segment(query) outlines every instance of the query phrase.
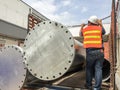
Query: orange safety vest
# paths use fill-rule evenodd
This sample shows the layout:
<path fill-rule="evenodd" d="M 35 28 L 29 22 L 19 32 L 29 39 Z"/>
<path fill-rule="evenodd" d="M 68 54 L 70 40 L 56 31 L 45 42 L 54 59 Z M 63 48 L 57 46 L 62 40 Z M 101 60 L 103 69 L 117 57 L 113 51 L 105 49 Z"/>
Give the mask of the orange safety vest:
<path fill-rule="evenodd" d="M 98 26 L 89 26 L 85 27 L 82 31 L 84 39 L 83 44 L 84 42 L 84 48 L 102 48 L 102 27 Z"/>

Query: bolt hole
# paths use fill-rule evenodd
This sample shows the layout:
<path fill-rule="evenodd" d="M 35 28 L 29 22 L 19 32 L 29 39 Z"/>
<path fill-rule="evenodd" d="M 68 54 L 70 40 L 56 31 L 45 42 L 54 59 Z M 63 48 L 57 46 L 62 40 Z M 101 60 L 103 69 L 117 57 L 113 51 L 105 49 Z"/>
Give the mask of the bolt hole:
<path fill-rule="evenodd" d="M 16 47 L 15 50 L 18 50 Z"/>
<path fill-rule="evenodd" d="M 52 77 L 55 78 L 55 76 Z"/>
<path fill-rule="evenodd" d="M 66 66 L 64 69 L 67 70 Z"/>
<path fill-rule="evenodd" d="M 25 55 L 25 52 L 22 54 Z"/>
<path fill-rule="evenodd" d="M 68 31 L 65 32 L 68 33 Z"/>
<path fill-rule="evenodd" d="M 62 73 L 59 73 L 60 76 Z"/>
<path fill-rule="evenodd" d="M 26 58 L 23 59 L 26 60 Z"/>
<path fill-rule="evenodd" d="M 63 26 L 60 27 L 63 28 Z"/>
<path fill-rule="evenodd" d="M 30 35 L 32 33 L 27 33 Z"/>
<path fill-rule="evenodd" d="M 56 27 L 58 24 L 59 23 L 55 23 Z"/>
<path fill-rule="evenodd" d="M 22 63 L 25 64 L 25 62 Z"/>
<path fill-rule="evenodd" d="M 49 77 L 45 77 L 48 79 L 49 79 Z"/>
<path fill-rule="evenodd" d="M 71 37 L 68 38 L 71 39 Z"/>
<path fill-rule="evenodd" d="M 34 75 L 35 76 L 37 76 L 36 72 Z"/>
<path fill-rule="evenodd" d="M 49 22 L 50 24 L 52 23 L 50 22 Z"/>
<path fill-rule="evenodd" d="M 71 61 L 68 62 L 71 63 Z"/>
<path fill-rule="evenodd" d="M 70 46 L 73 47 L 73 45 Z"/>
<path fill-rule="evenodd" d="M 45 24 L 45 22 L 42 23 Z"/>

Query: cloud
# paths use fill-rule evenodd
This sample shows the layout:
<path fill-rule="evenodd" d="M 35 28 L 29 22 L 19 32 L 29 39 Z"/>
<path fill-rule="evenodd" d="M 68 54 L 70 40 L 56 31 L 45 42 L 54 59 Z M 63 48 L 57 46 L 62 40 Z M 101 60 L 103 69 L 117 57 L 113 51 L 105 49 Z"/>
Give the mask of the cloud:
<path fill-rule="evenodd" d="M 42 0 L 35 2 L 31 4 L 31 6 L 41 13 L 48 17 L 49 19 L 49 15 L 54 14 L 54 13 L 57 9 L 55 5 L 54 4 L 54 0 Z"/>
<path fill-rule="evenodd" d="M 67 6 L 71 4 L 71 0 L 65 0 L 61 2 L 64 4 L 62 5 Z"/>
<path fill-rule="evenodd" d="M 61 23 L 65 25 L 70 25 L 74 24 L 73 25 L 77 24 L 88 21 L 85 19 L 94 14 L 98 16 L 99 17 L 106 16 L 108 12 L 110 12 L 111 7 L 110 6 L 109 2 L 111 1 L 107 0 L 104 1 L 106 1 L 104 4 L 100 2 L 102 1 L 97 0 L 99 1 L 94 0 L 89 3 L 87 2 L 89 1 L 83 0 L 22 0 L 25 1 L 27 3 L 39 12 L 45 16 L 50 19 Z M 106 4 L 107 2 L 107 6 Z M 99 8 L 100 7 L 102 8 Z"/>
<path fill-rule="evenodd" d="M 60 10 L 63 5 L 65 6 L 70 5 L 71 1 L 72 0 L 67 0 L 60 2 L 64 4 L 59 5 L 60 4 L 55 4 L 55 0 L 37 0 L 34 2 L 33 3 L 32 0 L 31 0 L 31 3 L 32 1 L 31 5 L 32 7 L 45 16 L 50 19 L 54 21 L 56 21 L 66 25 L 70 24 L 70 21 L 68 20 L 73 19 L 73 15 L 67 11 L 64 10 L 58 13 L 55 12 L 58 12 Z"/>
<path fill-rule="evenodd" d="M 88 8 L 86 7 L 82 7 L 81 12 L 82 13 L 84 13 L 88 11 Z"/>
<path fill-rule="evenodd" d="M 60 14 L 54 14 L 50 16 L 51 18 L 51 20 L 56 21 L 65 25 L 68 25 L 72 22 L 70 21 L 74 21 L 72 19 L 75 17 L 70 13 L 66 11 L 63 11 L 65 12 L 61 12 Z"/>

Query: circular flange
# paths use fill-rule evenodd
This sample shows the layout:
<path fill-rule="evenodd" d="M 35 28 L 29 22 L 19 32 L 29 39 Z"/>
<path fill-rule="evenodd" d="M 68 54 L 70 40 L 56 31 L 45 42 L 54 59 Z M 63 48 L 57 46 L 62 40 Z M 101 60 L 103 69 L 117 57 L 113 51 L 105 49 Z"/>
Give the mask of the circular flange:
<path fill-rule="evenodd" d="M 24 45 L 24 49 L 25 53 L 24 57 L 25 59 L 26 65 L 28 69 L 33 75 L 41 80 L 49 81 L 52 80 L 56 79 L 60 77 L 67 72 L 70 67 L 71 66 L 74 59 L 75 51 L 74 44 L 74 40 L 71 33 L 69 32 L 67 28 L 59 23 L 51 21 L 45 21 L 35 26 L 35 28 L 31 31 L 29 32 L 25 40 Z"/>
<path fill-rule="evenodd" d="M 23 52 L 21 48 L 17 46 L 13 45 L 11 46 L 7 46 L 3 47 L 0 51 L 0 90 L 20 90 L 20 89 L 22 86 L 24 82 L 25 78 L 26 71 L 25 66 L 23 63 Z"/>

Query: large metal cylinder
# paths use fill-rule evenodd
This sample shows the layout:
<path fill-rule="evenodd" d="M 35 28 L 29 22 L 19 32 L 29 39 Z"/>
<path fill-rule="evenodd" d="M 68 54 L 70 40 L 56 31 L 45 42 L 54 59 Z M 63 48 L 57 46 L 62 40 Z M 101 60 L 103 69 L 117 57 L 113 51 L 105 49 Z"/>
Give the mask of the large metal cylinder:
<path fill-rule="evenodd" d="M 0 52 L 0 90 L 18 90 L 22 87 L 26 76 L 26 72 L 25 65 L 23 63 L 23 51 L 20 47 L 13 45 L 9 45 L 11 46 L 6 46 L 1 49 Z"/>
<path fill-rule="evenodd" d="M 24 47 L 25 53 L 25 57 L 24 55 L 26 65 L 28 69 L 33 75 L 41 80 L 45 81 L 49 81 L 57 79 L 64 75 L 67 72 L 71 71 L 72 68 L 73 70 L 72 66 L 76 66 L 76 64 L 80 66 L 80 64 L 81 60 L 74 60 L 75 55 L 74 40 L 71 34 L 68 30 L 67 28 L 60 24 L 52 21 L 45 21 L 34 27 L 28 34 L 25 40 Z M 82 59 L 84 59 L 84 58 L 81 54 Z M 75 63 L 76 62 L 78 63 Z"/>
<path fill-rule="evenodd" d="M 102 81 L 109 81 L 110 79 L 110 62 L 108 60 L 104 59 L 102 71 L 103 71 L 102 75 L 103 77 Z"/>

